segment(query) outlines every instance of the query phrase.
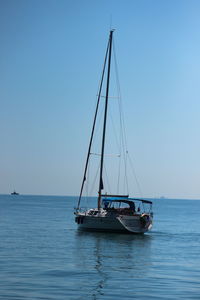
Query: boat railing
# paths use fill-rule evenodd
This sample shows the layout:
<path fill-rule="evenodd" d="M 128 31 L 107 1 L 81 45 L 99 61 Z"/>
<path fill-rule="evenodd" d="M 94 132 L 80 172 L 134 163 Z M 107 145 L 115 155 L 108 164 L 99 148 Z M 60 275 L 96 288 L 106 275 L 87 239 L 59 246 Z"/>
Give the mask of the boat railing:
<path fill-rule="evenodd" d="M 89 208 L 87 207 L 78 207 L 80 208 L 74 207 L 74 212 L 76 213 L 80 212 L 78 213 L 84 213 L 89 210 Z M 95 210 L 96 209 L 91 209 L 90 207 L 91 210 Z"/>

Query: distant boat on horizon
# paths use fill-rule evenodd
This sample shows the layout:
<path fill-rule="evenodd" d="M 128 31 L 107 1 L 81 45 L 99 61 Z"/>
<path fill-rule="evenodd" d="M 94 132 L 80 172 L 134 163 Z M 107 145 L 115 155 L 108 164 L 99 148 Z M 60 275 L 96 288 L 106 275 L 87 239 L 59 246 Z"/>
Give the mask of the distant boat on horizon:
<path fill-rule="evenodd" d="M 19 195 L 19 193 L 14 190 L 11 194 L 12 195 Z"/>

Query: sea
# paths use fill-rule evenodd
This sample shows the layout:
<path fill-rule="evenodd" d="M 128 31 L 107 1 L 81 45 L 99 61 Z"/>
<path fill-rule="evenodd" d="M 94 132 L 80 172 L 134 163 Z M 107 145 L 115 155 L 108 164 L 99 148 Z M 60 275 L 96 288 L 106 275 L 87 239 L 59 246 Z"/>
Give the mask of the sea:
<path fill-rule="evenodd" d="M 154 225 L 149 233 L 142 235 L 124 234 L 118 233 L 86 232 L 78 231 L 73 214 L 77 199 L 76 197 L 62 196 L 0 195 L 0 300 L 17 300 L 52 299 L 56 300 L 111 299 L 200 299 L 200 200 L 162 199 L 153 199 Z"/>

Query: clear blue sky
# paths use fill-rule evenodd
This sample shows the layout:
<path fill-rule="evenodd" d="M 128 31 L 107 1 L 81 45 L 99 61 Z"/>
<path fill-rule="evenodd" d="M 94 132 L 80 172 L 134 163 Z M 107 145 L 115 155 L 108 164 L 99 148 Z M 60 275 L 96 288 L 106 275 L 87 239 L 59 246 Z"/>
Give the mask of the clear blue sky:
<path fill-rule="evenodd" d="M 93 114 L 96 94 L 112 15 L 112 25 L 115 29 L 115 42 L 126 123 L 128 144 L 130 155 L 134 157 L 136 173 L 145 197 L 162 196 L 180 198 L 200 198 L 200 140 L 199 136 L 200 126 L 200 2 L 192 0 L 145 0 L 83 0 L 60 1 L 42 0 L 0 0 L 0 7 L 0 173 L 0 193 L 10 193 L 14 188 L 22 194 L 78 195 L 79 191 Z"/>

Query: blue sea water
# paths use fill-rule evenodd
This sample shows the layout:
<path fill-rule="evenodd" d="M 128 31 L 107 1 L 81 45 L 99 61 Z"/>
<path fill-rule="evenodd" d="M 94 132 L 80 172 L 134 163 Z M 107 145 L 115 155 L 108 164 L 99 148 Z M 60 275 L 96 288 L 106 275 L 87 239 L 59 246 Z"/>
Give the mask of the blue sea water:
<path fill-rule="evenodd" d="M 178 200 L 154 199 L 154 226 L 151 232 L 142 236 L 128 234 L 110 233 L 78 232 L 74 222 L 73 209 L 76 203 L 76 197 L 42 196 L 22 196 L 0 195 L 0 299 L 5 300 L 53 299 L 57 300 L 78 299 L 200 299 L 200 201 L 196 200 Z"/>

